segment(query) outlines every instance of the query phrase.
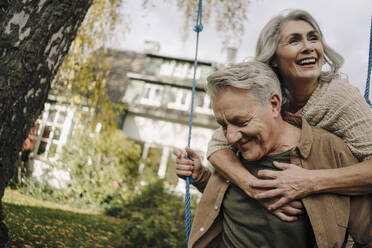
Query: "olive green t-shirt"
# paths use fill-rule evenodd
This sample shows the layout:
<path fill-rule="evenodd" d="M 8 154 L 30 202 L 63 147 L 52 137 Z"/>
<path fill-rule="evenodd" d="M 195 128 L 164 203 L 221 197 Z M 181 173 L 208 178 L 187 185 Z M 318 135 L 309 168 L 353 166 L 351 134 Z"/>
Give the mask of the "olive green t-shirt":
<path fill-rule="evenodd" d="M 232 183 L 226 193 L 223 202 L 222 215 L 223 213 L 223 225 L 222 240 L 219 248 L 301 248 L 313 248 L 315 245 L 315 239 L 311 225 L 307 214 L 300 215 L 298 220 L 294 222 L 285 222 L 280 220 L 264 208 L 258 201 L 248 197 L 242 190 Z M 271 156 L 267 156 L 258 161 L 250 162 L 243 159 L 241 160 L 244 166 L 256 177 L 259 170 L 266 169 L 277 170 L 272 163 L 274 161 L 290 163 L 290 150 L 286 152 Z"/>

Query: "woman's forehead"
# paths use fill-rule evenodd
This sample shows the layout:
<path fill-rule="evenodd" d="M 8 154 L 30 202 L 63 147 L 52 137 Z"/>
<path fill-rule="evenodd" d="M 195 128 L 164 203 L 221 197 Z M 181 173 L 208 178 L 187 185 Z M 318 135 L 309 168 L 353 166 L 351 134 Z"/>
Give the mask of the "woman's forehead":
<path fill-rule="evenodd" d="M 280 29 L 280 35 L 281 37 L 285 37 L 292 34 L 301 33 L 308 33 L 312 31 L 313 31 L 317 32 L 315 28 L 308 22 L 304 20 L 288 20 L 284 22 Z"/>

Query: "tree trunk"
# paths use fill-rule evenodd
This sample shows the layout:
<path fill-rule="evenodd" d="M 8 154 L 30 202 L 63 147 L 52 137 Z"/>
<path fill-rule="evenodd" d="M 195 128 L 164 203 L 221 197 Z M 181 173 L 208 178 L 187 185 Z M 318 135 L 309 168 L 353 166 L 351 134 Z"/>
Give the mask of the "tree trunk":
<path fill-rule="evenodd" d="M 13 173 L 17 156 L 30 129 L 41 113 L 49 91 L 51 83 L 69 48 L 93 0 L 1 0 L 0 7 L 0 222 L 0 247 L 4 247 L 7 237 L 7 232 L 2 224 L 3 219 L 1 203 L 5 188 Z"/>

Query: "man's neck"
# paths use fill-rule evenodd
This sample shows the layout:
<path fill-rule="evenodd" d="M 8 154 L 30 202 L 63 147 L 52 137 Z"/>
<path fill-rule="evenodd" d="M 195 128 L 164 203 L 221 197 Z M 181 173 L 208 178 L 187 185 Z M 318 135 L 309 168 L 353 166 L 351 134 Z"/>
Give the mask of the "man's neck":
<path fill-rule="evenodd" d="M 276 127 L 275 132 L 277 134 L 273 136 L 275 141 L 272 151 L 267 154 L 268 156 L 273 155 L 281 153 L 289 150 L 295 147 L 300 143 L 301 131 L 299 128 L 281 119 L 278 126 Z"/>

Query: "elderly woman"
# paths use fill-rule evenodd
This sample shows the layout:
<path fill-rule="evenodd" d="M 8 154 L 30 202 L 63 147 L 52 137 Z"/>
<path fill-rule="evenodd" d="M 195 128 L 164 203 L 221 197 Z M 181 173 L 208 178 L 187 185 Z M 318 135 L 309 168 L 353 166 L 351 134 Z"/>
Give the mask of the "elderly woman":
<path fill-rule="evenodd" d="M 276 199 L 266 205 L 269 210 L 273 211 L 285 205 L 295 199 L 299 199 L 311 194 L 326 193 L 332 193 L 348 195 L 367 194 L 372 192 L 372 127 L 372 112 L 357 89 L 349 84 L 346 79 L 340 79 L 338 71 L 343 62 L 342 57 L 327 45 L 317 23 L 309 13 L 301 10 L 293 10 L 287 14 L 274 17 L 264 27 L 258 39 L 256 50 L 256 60 L 269 64 L 279 77 L 286 99 L 282 110 L 303 116 L 310 124 L 327 130 L 342 138 L 359 162 L 354 165 L 344 168 L 321 170 L 307 170 L 291 164 L 273 163 L 280 171 L 261 170 L 258 175 L 268 180 L 260 180 L 250 174 L 241 164 L 232 149 L 228 144 L 221 129 L 217 130 L 214 134 L 208 148 L 208 159 L 221 174 L 241 188 L 246 194 L 259 200 L 270 198 Z M 286 212 L 290 216 L 292 212 Z"/>

